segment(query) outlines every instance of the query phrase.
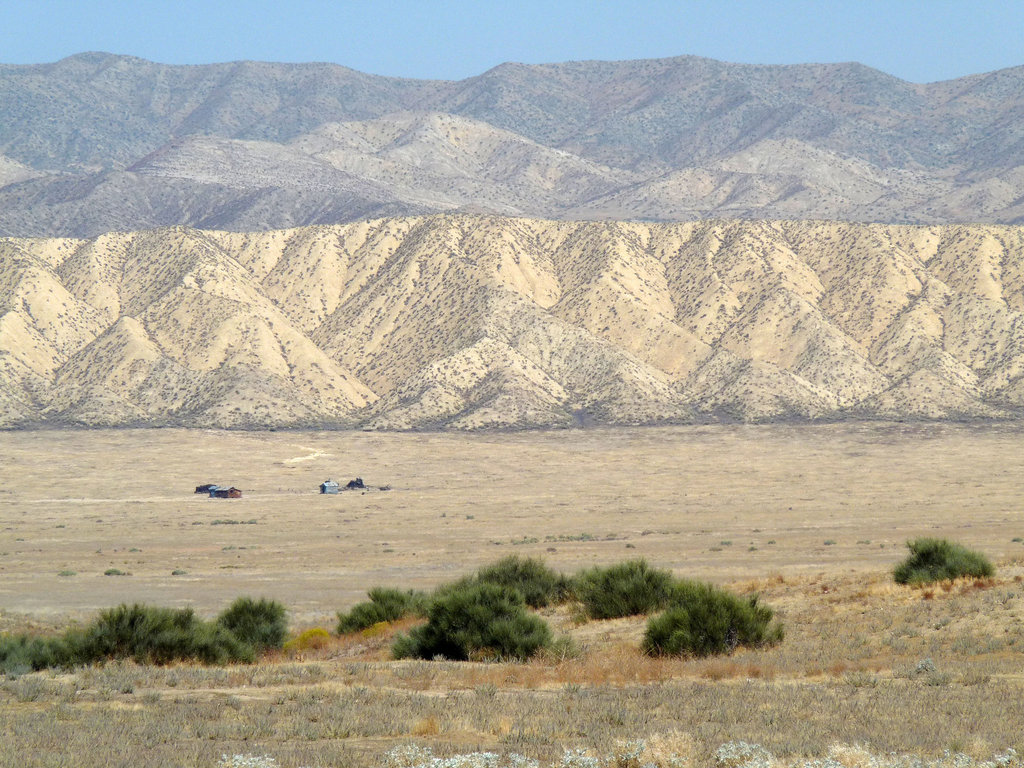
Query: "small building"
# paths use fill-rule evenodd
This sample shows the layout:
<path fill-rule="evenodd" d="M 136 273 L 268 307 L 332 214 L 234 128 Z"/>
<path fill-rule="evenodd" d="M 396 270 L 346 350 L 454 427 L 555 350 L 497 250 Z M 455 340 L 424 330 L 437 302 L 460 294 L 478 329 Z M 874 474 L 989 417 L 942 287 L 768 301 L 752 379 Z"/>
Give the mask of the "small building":
<path fill-rule="evenodd" d="M 195 487 L 195 494 L 208 494 L 212 491 L 218 488 L 219 486 L 215 484 L 205 484 Z"/>
<path fill-rule="evenodd" d="M 320 484 L 320 490 L 321 494 L 339 494 L 339 483 L 330 479 Z"/>
<path fill-rule="evenodd" d="M 224 488 L 215 486 L 210 492 L 210 498 L 242 498 L 242 491 L 236 487 Z"/>

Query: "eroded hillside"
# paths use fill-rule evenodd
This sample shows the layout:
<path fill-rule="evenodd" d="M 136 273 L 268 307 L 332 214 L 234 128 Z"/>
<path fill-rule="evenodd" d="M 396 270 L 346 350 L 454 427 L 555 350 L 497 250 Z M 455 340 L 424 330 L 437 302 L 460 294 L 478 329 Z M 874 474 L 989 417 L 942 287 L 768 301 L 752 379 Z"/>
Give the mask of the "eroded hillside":
<path fill-rule="evenodd" d="M 435 215 L 246 234 L 177 228 L 77 239 L 0 239 L 0 424 L 181 424 L 193 426 L 359 426 L 378 429 L 515 427 L 732 420 L 864 418 L 1018 418 L 1024 398 L 1024 228 L 1000 226 L 906 226 L 803 222 L 706 221 L 674 224 L 560 222 L 492 217 Z"/>

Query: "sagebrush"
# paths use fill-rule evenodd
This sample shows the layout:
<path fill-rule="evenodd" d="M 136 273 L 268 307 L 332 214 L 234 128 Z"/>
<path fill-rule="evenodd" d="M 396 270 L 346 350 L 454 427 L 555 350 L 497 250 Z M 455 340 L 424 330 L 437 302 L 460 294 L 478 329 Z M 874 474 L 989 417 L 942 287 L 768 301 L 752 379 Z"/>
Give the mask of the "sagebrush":
<path fill-rule="evenodd" d="M 774 644 L 782 640 L 783 632 L 781 624 L 773 621 L 774 610 L 760 603 L 757 595 L 744 598 L 709 584 L 692 581 L 680 581 L 672 588 L 668 610 L 649 620 L 642 644 L 643 651 L 650 655 L 690 655 L 698 657 L 729 653 L 739 646 L 756 647 Z"/>
<path fill-rule="evenodd" d="M 113 659 L 130 659 L 138 663 L 163 665 L 176 661 L 197 661 L 204 664 L 224 664 L 232 662 L 252 662 L 264 649 L 281 647 L 287 629 L 283 605 L 271 601 L 240 598 L 215 621 L 206 621 L 198 617 L 191 608 L 173 609 L 140 604 L 122 605 L 102 611 L 94 621 L 84 627 L 73 627 L 58 636 L 0 635 L 0 670 L 7 674 L 16 674 L 56 667 L 69 668 Z"/>
<path fill-rule="evenodd" d="M 369 601 L 357 604 L 348 613 L 338 612 L 337 633 L 342 634 L 363 630 L 381 622 L 391 622 L 410 616 L 425 616 L 428 598 L 425 593 L 415 590 L 403 590 L 395 588 L 375 587 L 368 591 Z"/>
<path fill-rule="evenodd" d="M 551 569 L 539 558 L 526 558 L 515 555 L 510 555 L 478 570 L 477 577 L 480 581 L 514 589 L 521 593 L 527 606 L 538 608 L 565 601 L 570 596 L 572 583 L 568 577 Z"/>
<path fill-rule="evenodd" d="M 473 582 L 435 598 L 428 610 L 428 623 L 396 637 L 392 652 L 396 658 L 414 657 L 428 659 L 439 657 L 454 660 L 487 659 L 508 659 L 525 660 L 552 643 L 550 627 L 539 617 L 527 612 L 522 595 L 516 590 L 488 583 Z"/>
<path fill-rule="evenodd" d="M 286 608 L 279 602 L 263 598 L 239 597 L 223 612 L 217 618 L 217 624 L 228 630 L 241 641 L 253 647 L 256 652 L 281 648 L 287 634 Z"/>
<path fill-rule="evenodd" d="M 597 567 L 581 571 L 575 578 L 573 584 L 574 595 L 580 602 L 586 615 L 593 619 L 609 619 L 649 613 L 667 606 L 675 580 L 669 571 L 650 567 L 644 559 L 636 559 L 605 567 Z"/>
<path fill-rule="evenodd" d="M 894 568 L 893 575 L 896 583 L 916 585 L 925 584 L 965 577 L 986 578 L 992 576 L 995 570 L 991 562 L 982 554 L 958 544 L 944 539 L 928 538 L 920 538 L 906 543 L 911 554 Z"/>

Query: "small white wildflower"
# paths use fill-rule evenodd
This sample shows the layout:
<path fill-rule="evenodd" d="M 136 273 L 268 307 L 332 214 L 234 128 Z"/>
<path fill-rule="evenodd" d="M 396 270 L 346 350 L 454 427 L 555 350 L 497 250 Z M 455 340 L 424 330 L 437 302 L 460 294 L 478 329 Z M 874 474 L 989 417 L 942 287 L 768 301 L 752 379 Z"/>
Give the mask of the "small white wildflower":
<path fill-rule="evenodd" d="M 631 741 L 620 742 L 616 745 L 615 754 L 616 765 L 625 766 L 630 766 L 637 765 L 641 757 L 646 750 L 647 746 L 645 740 L 629 740 Z"/>
<path fill-rule="evenodd" d="M 806 760 L 798 763 L 799 768 L 845 768 L 844 764 L 832 757 L 825 757 L 825 758 Z"/>
<path fill-rule="evenodd" d="M 442 759 L 435 758 L 434 762 L 430 763 L 430 768 L 499 768 L 500 757 L 498 754 L 487 752 L 481 753 L 471 753 L 456 755 Z"/>
<path fill-rule="evenodd" d="M 389 768 L 415 768 L 432 764 L 436 759 L 430 749 L 412 744 L 398 746 L 388 751 L 384 757 L 384 767 Z"/>
<path fill-rule="evenodd" d="M 565 750 L 558 768 L 600 768 L 600 760 L 587 754 L 585 750 L 579 749 L 573 750 Z"/>
<path fill-rule="evenodd" d="M 772 768 L 774 761 L 774 756 L 761 745 L 748 743 L 743 741 L 735 741 L 723 744 L 716 751 L 715 756 L 716 764 L 722 768 Z"/>
<path fill-rule="evenodd" d="M 216 768 L 277 768 L 278 764 L 274 758 L 268 755 L 245 755 L 239 754 L 231 755 L 223 754 Z"/>

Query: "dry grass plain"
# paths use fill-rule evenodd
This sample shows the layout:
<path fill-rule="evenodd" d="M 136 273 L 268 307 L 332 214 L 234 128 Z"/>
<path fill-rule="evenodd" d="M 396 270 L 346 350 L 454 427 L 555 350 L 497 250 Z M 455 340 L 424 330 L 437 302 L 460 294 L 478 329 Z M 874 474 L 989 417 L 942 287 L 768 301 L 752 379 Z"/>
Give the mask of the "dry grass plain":
<path fill-rule="evenodd" d="M 57 627 L 123 601 L 194 607 L 210 616 L 239 594 L 270 595 L 289 606 L 293 628 L 327 625 L 375 584 L 428 588 L 508 554 L 538 555 L 563 571 L 640 556 L 677 574 L 762 593 L 787 625 L 782 646 L 711 660 L 649 660 L 638 653 L 642 620 L 576 623 L 564 608 L 545 617 L 584 646 L 581 658 L 519 665 L 388 661 L 389 633 L 335 639 L 322 649 L 249 666 L 144 668 L 125 664 L 0 680 L 0 766 L 212 766 L 222 753 L 271 753 L 282 766 L 373 766 L 395 744 L 429 743 L 438 754 L 488 749 L 550 759 L 577 745 L 606 754 L 616 740 L 682 732 L 698 765 L 720 744 L 737 738 L 762 743 L 783 758 L 825 754 L 832 743 L 869 744 L 875 751 L 936 755 L 949 748 L 985 757 L 1010 746 L 1024 752 L 1024 542 L 1022 429 L 1012 426 L 847 424 L 622 429 L 494 434 L 266 433 L 141 430 L 7 432 L 0 435 L 0 630 Z M 996 579 L 921 590 L 891 585 L 887 571 L 904 555 L 903 541 L 919 535 L 948 536 L 985 552 L 1000 566 Z M 316 486 L 328 476 L 343 482 L 356 476 L 393 490 L 320 496 Z M 233 484 L 246 490 L 241 500 L 210 500 L 191 491 L 205 481 Z M 104 576 L 113 567 L 130 575 Z"/>

